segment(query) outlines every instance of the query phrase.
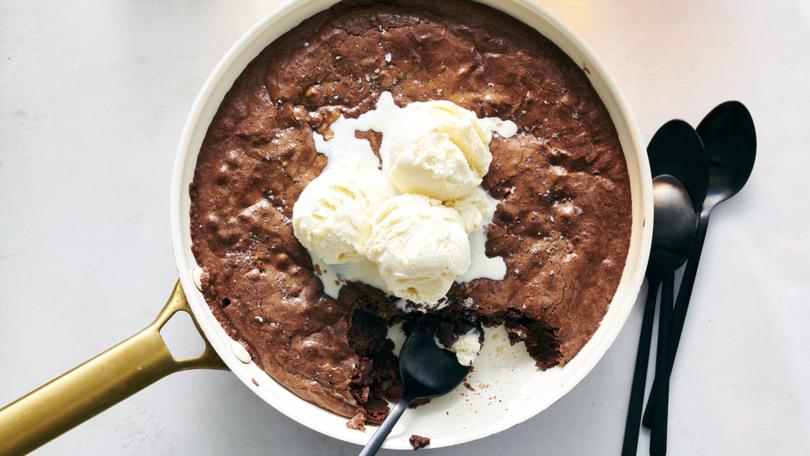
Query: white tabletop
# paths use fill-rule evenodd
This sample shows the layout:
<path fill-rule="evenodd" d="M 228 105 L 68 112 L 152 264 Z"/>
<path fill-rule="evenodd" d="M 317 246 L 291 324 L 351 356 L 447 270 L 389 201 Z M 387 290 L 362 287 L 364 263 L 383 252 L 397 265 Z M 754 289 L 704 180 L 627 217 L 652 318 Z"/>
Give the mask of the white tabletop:
<path fill-rule="evenodd" d="M 210 70 L 238 37 L 279 3 L 275 1 L 130 1 L 22 2 L 0 0 L 0 405 L 10 401 L 135 332 L 155 316 L 176 278 L 170 243 L 168 190 L 175 149 L 187 111 Z M 672 383 L 669 446 L 671 455 L 797 455 L 810 453 L 810 335 L 810 240 L 810 189 L 802 173 L 810 167 L 810 4 L 794 1 L 691 0 L 682 2 L 634 0 L 556 0 L 543 3 L 594 48 L 623 87 L 647 139 L 665 121 L 676 116 L 696 124 L 718 102 L 737 98 L 749 106 L 758 128 L 759 152 L 754 174 L 743 192 L 714 212 Z M 171 376 L 40 449 L 39 454 L 215 455 L 226 454 L 356 454 L 359 448 L 312 432 L 264 404 L 228 372 L 192 371 Z M 637 305 L 621 336 L 594 371 L 569 394 L 535 419 L 485 440 L 434 452 L 449 455 L 491 454 L 608 455 L 619 451 L 640 323 L 641 305 Z M 639 453 L 646 454 L 647 434 L 643 432 Z"/>

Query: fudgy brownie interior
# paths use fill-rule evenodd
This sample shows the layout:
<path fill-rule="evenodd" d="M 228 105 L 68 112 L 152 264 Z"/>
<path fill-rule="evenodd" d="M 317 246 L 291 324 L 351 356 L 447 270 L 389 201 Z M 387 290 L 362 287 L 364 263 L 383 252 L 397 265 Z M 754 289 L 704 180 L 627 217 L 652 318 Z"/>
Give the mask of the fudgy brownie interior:
<path fill-rule="evenodd" d="M 427 317 L 445 343 L 474 326 L 504 324 L 513 342 L 523 342 L 541 369 L 567 363 L 596 331 L 619 282 L 629 245 L 631 217 L 628 173 L 615 128 L 582 69 L 548 40 L 520 22 L 486 6 L 459 0 L 346 1 L 310 18 L 269 45 L 246 68 L 226 96 L 212 121 L 202 146 L 190 190 L 193 251 L 203 273 L 203 292 L 209 305 L 228 333 L 247 347 L 256 363 L 278 382 L 302 398 L 346 417 L 361 415 L 368 422 L 377 423 L 388 413 L 386 399 L 395 400 L 401 392 L 387 327 L 404 319 L 406 328 L 424 314 L 404 314 L 384 292 L 359 283 L 344 285 L 338 300 L 325 296 L 308 254 L 292 233 L 292 207 L 301 192 L 324 168 L 327 159 L 315 151 L 312 131 L 326 132 L 339 114 L 354 117 L 373 108 L 381 92 L 390 90 L 398 104 L 435 99 L 448 99 L 482 116 L 509 119 L 518 124 L 518 134 L 507 139 L 496 136 L 490 145 L 494 159 L 482 186 L 501 202 L 488 231 L 487 256 L 503 256 L 508 269 L 504 281 L 478 280 L 452 288 L 448 307 Z M 376 150 L 380 135 L 367 134 Z"/>

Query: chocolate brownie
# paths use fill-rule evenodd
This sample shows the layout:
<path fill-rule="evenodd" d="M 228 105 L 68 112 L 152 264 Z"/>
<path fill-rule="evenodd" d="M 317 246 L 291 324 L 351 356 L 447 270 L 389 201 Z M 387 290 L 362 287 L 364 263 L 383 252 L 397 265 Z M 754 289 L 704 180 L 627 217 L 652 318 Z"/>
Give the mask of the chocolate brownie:
<path fill-rule="evenodd" d="M 354 117 L 373 108 L 381 92 L 390 91 L 399 105 L 438 98 L 452 101 L 483 116 L 513 120 L 520 130 L 512 138 L 495 137 L 490 146 L 494 160 L 482 184 L 500 203 L 488 231 L 487 256 L 503 256 L 508 270 L 503 281 L 477 280 L 451 289 L 451 305 L 441 311 L 442 327 L 460 329 L 480 325 L 504 324 L 513 342 L 523 341 L 540 368 L 566 364 L 583 346 L 599 326 L 620 279 L 629 244 L 631 217 L 628 173 L 615 128 L 582 69 L 551 42 L 526 25 L 489 7 L 459 0 L 345 1 L 308 19 L 267 46 L 245 69 L 227 94 L 210 125 L 200 151 L 190 192 L 193 252 L 203 271 L 203 292 L 210 307 L 230 335 L 246 344 L 256 363 L 283 386 L 304 399 L 346 417 L 360 416 L 376 424 L 388 413 L 387 403 L 401 394 L 392 342 L 386 336 L 388 326 L 405 318 L 392 299 L 379 290 L 360 284 L 345 285 L 337 301 L 325 295 L 307 252 L 295 238 L 291 225 L 292 206 L 304 188 L 326 166 L 326 158 L 315 151 L 312 131 L 326 132 L 338 114 Z M 366 135 L 376 149 L 380 135 Z"/>

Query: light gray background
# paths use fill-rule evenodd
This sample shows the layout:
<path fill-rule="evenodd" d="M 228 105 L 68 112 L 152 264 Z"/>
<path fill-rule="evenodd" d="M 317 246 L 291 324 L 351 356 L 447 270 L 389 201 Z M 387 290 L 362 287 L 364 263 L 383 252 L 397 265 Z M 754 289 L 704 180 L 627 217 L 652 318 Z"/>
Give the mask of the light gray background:
<path fill-rule="evenodd" d="M 8 402 L 140 329 L 155 316 L 176 278 L 170 243 L 168 190 L 175 149 L 187 111 L 208 73 L 237 38 L 280 2 L 270 1 L 112 1 L 26 2 L 0 0 L 0 405 Z M 791 1 L 690 0 L 686 1 L 560 0 L 542 2 L 562 21 L 582 36 L 603 59 L 623 88 L 639 120 L 646 141 L 664 121 L 677 116 L 696 124 L 711 107 L 727 99 L 740 99 L 750 107 L 758 127 L 759 151 L 754 174 L 743 192 L 717 210 L 710 229 L 673 382 L 670 427 L 670 454 L 800 455 L 810 453 L 810 336 L 810 265 L 810 190 L 805 178 L 810 162 L 810 4 Z M 175 374 L 42 448 L 38 454 L 214 455 L 227 454 L 356 454 L 359 448 L 312 432 L 265 405 L 228 372 L 197 371 Z M 424 453 L 455 455 L 513 454 L 586 455 L 619 453 L 641 313 L 638 304 L 624 331 L 596 369 L 568 395 L 539 416 L 497 436 L 455 448 Z M 645 433 L 638 453 L 647 453 Z"/>

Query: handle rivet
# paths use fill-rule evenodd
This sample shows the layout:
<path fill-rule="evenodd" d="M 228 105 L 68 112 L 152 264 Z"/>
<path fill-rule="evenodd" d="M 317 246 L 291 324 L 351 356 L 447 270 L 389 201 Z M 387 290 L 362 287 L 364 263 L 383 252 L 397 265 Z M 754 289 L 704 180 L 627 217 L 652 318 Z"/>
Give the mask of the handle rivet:
<path fill-rule="evenodd" d="M 252 357 L 246 349 L 240 342 L 236 341 L 232 341 L 231 349 L 236 358 L 243 363 L 247 364 L 252 361 Z"/>
<path fill-rule="evenodd" d="M 199 291 L 202 291 L 201 277 L 203 272 L 202 268 L 198 266 L 194 266 L 191 271 L 191 276 L 192 274 L 193 281 L 196 287 Z"/>

